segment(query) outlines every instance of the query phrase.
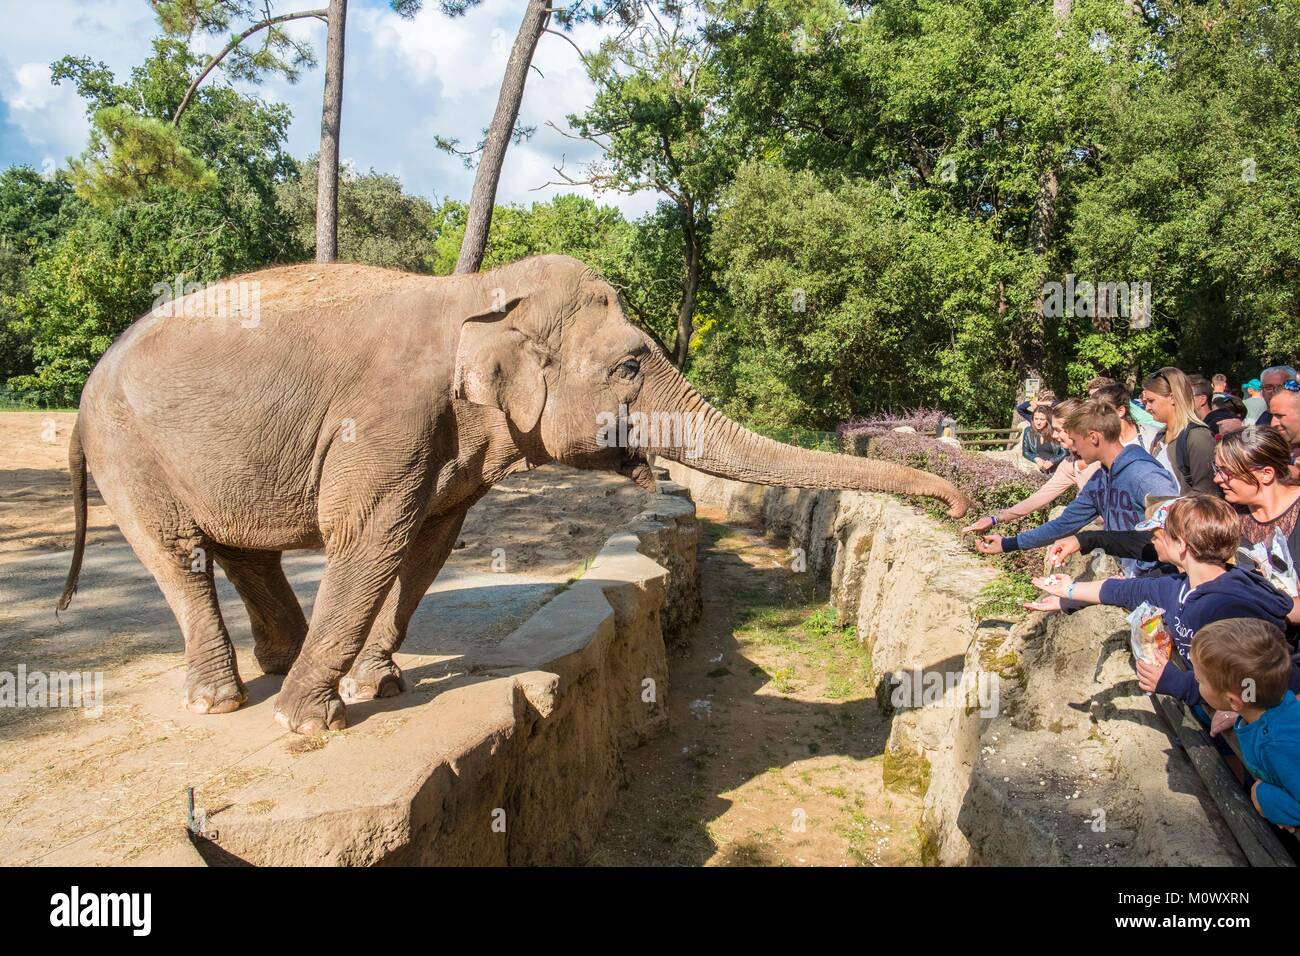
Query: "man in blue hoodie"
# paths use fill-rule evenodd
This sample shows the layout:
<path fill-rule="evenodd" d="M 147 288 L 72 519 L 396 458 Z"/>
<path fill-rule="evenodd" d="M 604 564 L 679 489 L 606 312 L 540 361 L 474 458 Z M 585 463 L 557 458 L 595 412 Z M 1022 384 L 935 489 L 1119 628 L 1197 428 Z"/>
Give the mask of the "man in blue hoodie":
<path fill-rule="evenodd" d="M 1293 601 L 1260 575 L 1227 564 L 1235 555 L 1240 542 L 1240 519 L 1232 507 L 1222 500 L 1209 495 L 1192 495 L 1163 504 L 1150 519 L 1139 524 L 1137 530 L 1151 530 L 1159 559 L 1180 568 L 1181 573 L 1128 579 L 1112 578 L 1097 582 L 1072 582 L 1060 575 L 1033 581 L 1041 590 L 1075 602 L 1119 606 L 1132 610 L 1144 602 L 1161 609 L 1175 649 L 1188 662 L 1196 631 L 1213 621 L 1245 618 L 1261 620 L 1283 629 Z M 1137 661 L 1140 688 L 1170 695 L 1196 706 L 1201 700 L 1196 677 L 1170 660 L 1154 662 Z M 1291 683 L 1300 691 L 1300 668 L 1292 667 Z"/>
<path fill-rule="evenodd" d="M 1131 530 L 1144 519 L 1146 496 L 1171 497 L 1179 494 L 1178 481 L 1138 444 L 1125 445 L 1121 439 L 1121 422 L 1113 407 L 1105 402 L 1090 400 L 1079 404 L 1065 419 L 1064 428 L 1072 443 L 1074 454 L 1085 466 L 1095 461 L 1102 465 L 1060 516 L 1042 525 L 1011 537 L 986 535 L 975 545 L 980 552 L 990 554 L 1045 547 L 1060 539 L 1074 534 L 1100 516 L 1105 530 Z M 1150 568 L 1132 559 L 1125 559 L 1120 563 L 1128 574 Z"/>

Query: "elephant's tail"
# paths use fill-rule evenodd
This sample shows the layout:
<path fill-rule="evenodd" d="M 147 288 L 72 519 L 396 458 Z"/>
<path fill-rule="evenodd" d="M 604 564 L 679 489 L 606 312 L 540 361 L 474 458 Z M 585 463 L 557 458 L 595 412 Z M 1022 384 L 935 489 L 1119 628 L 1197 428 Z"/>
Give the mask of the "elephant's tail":
<path fill-rule="evenodd" d="M 75 518 L 75 541 L 72 561 L 62 595 L 56 608 L 61 611 L 68 607 L 76 590 L 83 559 L 86 539 L 87 511 L 87 473 L 86 460 L 79 433 L 79 421 L 72 429 L 69 448 L 69 466 Z"/>

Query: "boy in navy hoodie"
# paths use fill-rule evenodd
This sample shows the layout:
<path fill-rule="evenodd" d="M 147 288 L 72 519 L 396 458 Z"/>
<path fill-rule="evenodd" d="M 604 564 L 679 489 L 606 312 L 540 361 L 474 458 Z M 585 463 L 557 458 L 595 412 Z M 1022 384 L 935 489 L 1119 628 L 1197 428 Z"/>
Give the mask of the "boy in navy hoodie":
<path fill-rule="evenodd" d="M 1120 606 L 1132 610 L 1145 601 L 1163 610 L 1165 624 L 1180 655 L 1188 661 L 1193 638 L 1200 628 L 1214 621 L 1233 618 L 1253 618 L 1283 629 L 1293 601 L 1258 574 L 1227 565 L 1236 553 L 1240 538 L 1240 518 L 1230 505 L 1214 496 L 1195 494 L 1161 504 L 1151 519 L 1137 524 L 1138 530 L 1151 530 L 1159 559 L 1180 568 L 1181 573 L 1128 579 L 1112 578 L 1097 582 L 1073 582 L 1061 575 L 1035 579 L 1033 583 L 1046 592 L 1074 602 Z M 1194 706 L 1201 700 L 1195 675 L 1167 660 L 1153 665 L 1139 659 L 1137 666 L 1141 690 L 1172 695 Z M 1300 691 L 1300 668 L 1292 668 L 1291 680 Z"/>
<path fill-rule="evenodd" d="M 1060 516 L 1040 526 L 1010 537 L 986 535 L 976 546 L 979 551 L 988 554 L 1044 547 L 1073 534 L 1100 516 L 1105 530 L 1131 530 L 1143 520 L 1146 496 L 1169 497 L 1179 494 L 1178 481 L 1138 444 L 1124 445 L 1121 439 L 1121 422 L 1113 407 L 1105 402 L 1090 400 L 1078 404 L 1064 419 L 1064 429 L 1072 440 L 1075 456 L 1085 465 L 1100 461 L 1101 466 Z M 1132 558 L 1120 561 L 1127 574 L 1147 569 Z"/>
<path fill-rule="evenodd" d="M 1218 711 L 1231 713 L 1235 719 L 1232 726 L 1246 767 L 1256 779 L 1251 790 L 1252 803 L 1266 819 L 1293 832 L 1300 823 L 1300 702 L 1287 684 L 1293 665 L 1282 632 L 1261 620 L 1219 620 L 1202 627 L 1193 641 L 1191 653 L 1202 699 Z"/>

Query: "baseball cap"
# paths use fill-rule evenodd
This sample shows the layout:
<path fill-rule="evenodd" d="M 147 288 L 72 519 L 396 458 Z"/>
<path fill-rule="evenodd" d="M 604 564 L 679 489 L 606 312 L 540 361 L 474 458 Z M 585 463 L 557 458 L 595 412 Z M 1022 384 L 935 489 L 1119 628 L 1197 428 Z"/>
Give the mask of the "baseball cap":
<path fill-rule="evenodd" d="M 1182 500 L 1181 496 L 1162 503 L 1155 511 L 1150 518 L 1143 521 L 1134 526 L 1134 530 L 1147 531 L 1164 528 L 1170 510 L 1176 502 Z"/>

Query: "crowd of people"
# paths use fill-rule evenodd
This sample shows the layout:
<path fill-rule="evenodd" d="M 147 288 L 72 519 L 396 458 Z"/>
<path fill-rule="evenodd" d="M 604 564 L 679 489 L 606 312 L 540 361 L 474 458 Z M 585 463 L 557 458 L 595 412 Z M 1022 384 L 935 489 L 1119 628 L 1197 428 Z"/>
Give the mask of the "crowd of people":
<path fill-rule="evenodd" d="M 1207 378 L 1166 366 L 1143 379 L 1138 395 L 1112 378 L 1094 378 L 1083 395 L 1063 400 L 1046 391 L 1016 408 L 1027 423 L 1019 453 L 1048 480 L 1036 492 L 1014 506 L 980 518 L 962 530 L 979 535 L 975 546 L 984 555 L 1046 548 L 1050 565 L 1059 570 L 1071 555 L 1100 550 L 1115 557 L 1123 574 L 1100 581 L 1077 581 L 1058 571 L 1033 579 L 1042 596 L 1026 606 L 1036 611 L 1070 613 L 1089 604 L 1114 605 L 1131 612 L 1139 687 L 1183 700 L 1210 734 L 1265 819 L 1293 833 L 1300 822 L 1300 672 L 1296 651 L 1300 635 L 1300 593 L 1294 556 L 1300 555 L 1300 387 L 1294 367 L 1275 365 L 1233 394 L 1224 375 Z M 994 530 L 1051 505 L 1072 488 L 1077 494 L 1056 518 L 1009 536 Z M 1137 632 L 1149 624 L 1167 639 L 1138 655 Z"/>

